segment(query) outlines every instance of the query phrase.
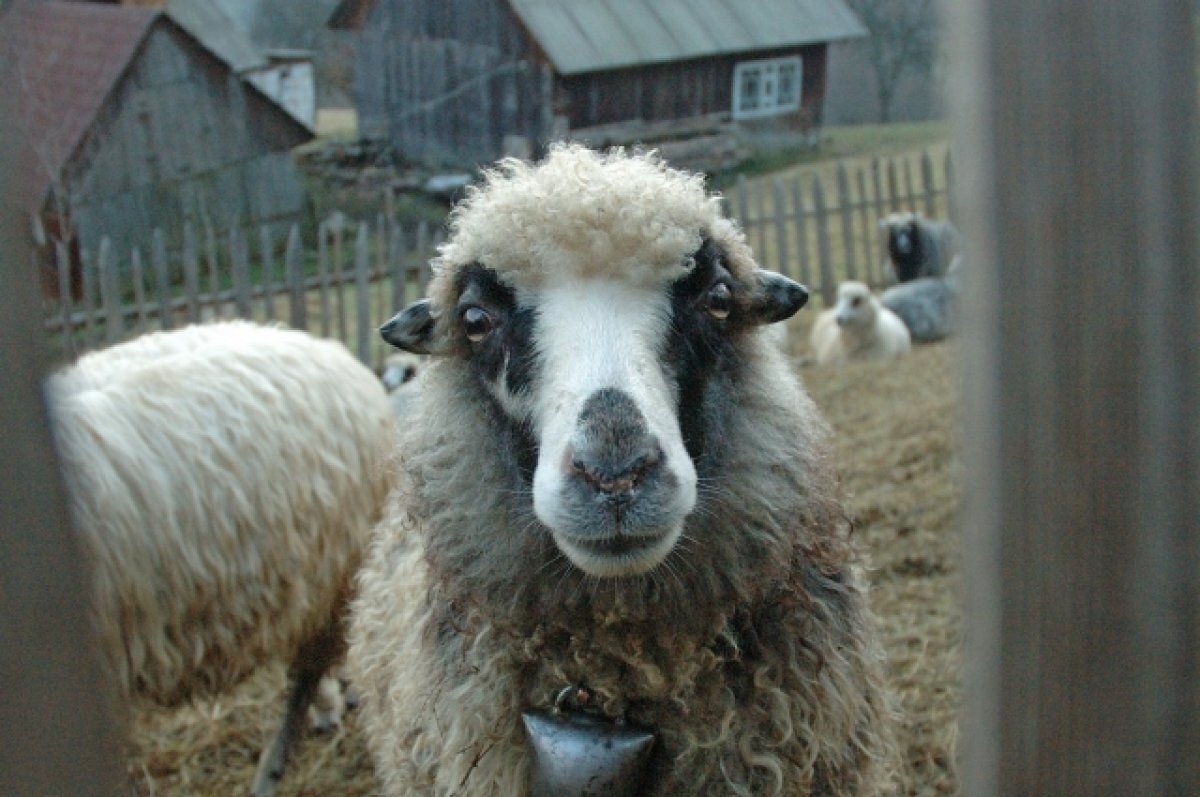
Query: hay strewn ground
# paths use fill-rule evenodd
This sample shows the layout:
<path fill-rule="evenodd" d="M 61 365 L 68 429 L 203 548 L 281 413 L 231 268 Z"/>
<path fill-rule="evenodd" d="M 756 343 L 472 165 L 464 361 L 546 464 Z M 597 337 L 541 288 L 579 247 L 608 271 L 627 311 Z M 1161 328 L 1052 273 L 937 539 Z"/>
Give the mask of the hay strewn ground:
<path fill-rule="evenodd" d="M 961 696 L 959 672 L 962 618 L 956 597 L 960 588 L 958 552 L 957 389 L 953 343 L 919 348 L 908 359 L 895 364 L 857 364 L 840 371 L 804 367 L 805 383 L 837 431 L 837 453 L 849 505 L 872 556 L 873 604 L 883 624 L 893 683 L 901 699 L 903 714 L 903 793 L 913 795 L 958 794 L 955 719 Z M 174 711 L 149 710 L 138 715 L 128 769 L 138 795 L 219 796 L 246 794 L 253 777 L 257 753 L 274 728 L 282 708 L 283 671 L 278 667 L 265 671 L 231 695 Z M 305 740 L 280 792 L 283 797 L 361 797 L 374 793 L 369 758 L 352 714 L 342 731 Z M 797 354 L 803 350 L 798 334 L 793 338 Z"/>

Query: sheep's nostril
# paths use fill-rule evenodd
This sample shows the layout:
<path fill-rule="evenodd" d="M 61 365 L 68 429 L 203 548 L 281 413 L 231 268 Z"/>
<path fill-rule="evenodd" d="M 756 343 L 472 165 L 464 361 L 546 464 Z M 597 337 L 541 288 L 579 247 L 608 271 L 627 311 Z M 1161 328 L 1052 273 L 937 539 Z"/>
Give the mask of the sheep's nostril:
<path fill-rule="evenodd" d="M 612 495 L 629 493 L 642 484 L 661 464 L 662 456 L 661 448 L 656 448 L 638 456 L 617 467 L 607 467 L 598 463 L 591 463 L 578 456 L 571 457 L 570 472 L 584 481 L 596 491 Z"/>

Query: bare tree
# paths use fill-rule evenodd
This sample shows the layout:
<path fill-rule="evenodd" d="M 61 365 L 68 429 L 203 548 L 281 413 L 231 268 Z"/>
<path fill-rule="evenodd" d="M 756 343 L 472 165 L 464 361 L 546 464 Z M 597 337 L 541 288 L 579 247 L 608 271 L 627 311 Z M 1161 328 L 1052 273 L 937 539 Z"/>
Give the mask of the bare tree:
<path fill-rule="evenodd" d="M 893 100 L 901 79 L 910 72 L 929 74 L 936 50 L 937 26 L 935 0 L 848 0 L 848 4 L 868 29 L 867 53 L 869 61 L 875 73 L 881 123 L 890 121 Z"/>

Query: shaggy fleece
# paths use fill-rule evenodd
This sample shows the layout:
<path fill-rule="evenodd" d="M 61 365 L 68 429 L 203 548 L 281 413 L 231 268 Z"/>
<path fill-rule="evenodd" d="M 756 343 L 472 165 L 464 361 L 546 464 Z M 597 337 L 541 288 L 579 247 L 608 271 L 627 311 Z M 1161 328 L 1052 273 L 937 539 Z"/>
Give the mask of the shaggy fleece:
<path fill-rule="evenodd" d="M 838 480 L 829 458 L 829 432 L 775 343 L 752 327 L 731 332 L 738 362 L 709 385 L 703 411 L 707 453 L 696 461 L 700 496 L 676 548 L 658 568 L 641 577 L 597 579 L 570 565 L 532 510 L 530 487 L 518 468 L 516 430 L 458 355 L 440 358 L 423 375 L 423 389 L 396 452 L 397 483 L 361 573 L 351 632 L 351 664 L 363 694 L 362 719 L 385 795 L 527 795 L 532 757 L 519 718 L 526 709 L 548 709 L 564 685 L 583 685 L 604 716 L 653 729 L 660 736 L 646 792 L 651 795 L 874 795 L 887 792 L 893 756 L 890 703 L 882 685 L 882 657 L 865 599 L 858 546 L 838 497 Z M 478 261 L 530 294 L 557 268 L 664 284 L 705 235 L 725 247 L 731 272 L 748 281 L 757 270 L 744 239 L 697 180 L 668 169 L 654 158 L 561 147 L 535 168 L 509 161 L 456 214 L 453 236 L 443 249 L 431 295 L 439 324 L 450 324 L 458 269 Z"/>
<path fill-rule="evenodd" d="M 231 686 L 265 660 L 293 655 L 299 645 L 335 620 L 345 603 L 372 524 L 378 519 L 389 486 L 385 462 L 394 437 L 392 414 L 382 385 L 341 344 L 285 329 L 232 321 L 151 334 L 88 355 L 49 379 L 47 388 L 64 475 L 92 580 L 92 608 L 109 672 L 126 697 L 141 697 L 169 705 Z"/>

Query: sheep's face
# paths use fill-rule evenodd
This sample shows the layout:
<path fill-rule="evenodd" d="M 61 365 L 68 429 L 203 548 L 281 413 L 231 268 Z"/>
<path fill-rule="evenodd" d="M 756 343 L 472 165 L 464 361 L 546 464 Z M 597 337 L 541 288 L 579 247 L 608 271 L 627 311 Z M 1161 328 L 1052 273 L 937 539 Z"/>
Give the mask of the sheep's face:
<path fill-rule="evenodd" d="M 727 383 L 739 362 L 739 347 L 755 325 L 786 319 L 806 302 L 808 292 L 790 279 L 754 268 L 736 278 L 723 247 L 704 235 L 702 244 L 655 280 L 626 280 L 618 273 L 574 273 L 515 288 L 494 270 L 475 262 L 458 268 L 455 304 L 434 317 L 425 301 L 397 315 L 381 331 L 389 342 L 414 351 L 430 350 L 461 360 L 509 423 L 504 438 L 517 441 L 517 457 L 531 490 L 533 511 L 571 563 L 595 577 L 631 577 L 650 571 L 672 551 L 697 500 L 697 461 L 714 435 L 708 421 L 712 404 L 730 396 L 713 386 Z"/>
<path fill-rule="evenodd" d="M 848 329 L 868 329 L 874 325 L 877 313 L 875 301 L 868 286 L 860 282 L 843 282 L 839 287 L 835 312 L 835 320 L 840 327 Z"/>

